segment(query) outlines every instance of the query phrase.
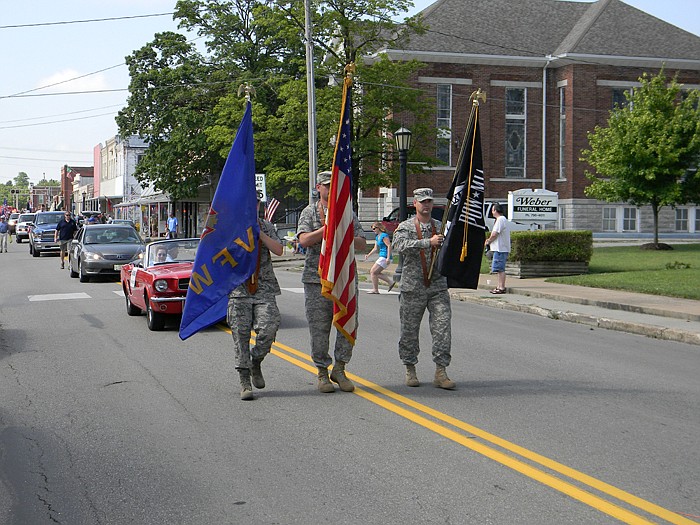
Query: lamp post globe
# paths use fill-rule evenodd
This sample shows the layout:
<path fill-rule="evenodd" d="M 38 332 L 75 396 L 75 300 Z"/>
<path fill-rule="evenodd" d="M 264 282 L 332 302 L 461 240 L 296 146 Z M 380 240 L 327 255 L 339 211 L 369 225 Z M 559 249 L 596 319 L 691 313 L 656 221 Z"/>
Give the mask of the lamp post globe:
<path fill-rule="evenodd" d="M 412 135 L 411 131 L 401 126 L 394 134 L 397 150 L 399 154 L 399 166 L 400 170 L 399 189 L 399 223 L 407 219 L 407 158 L 408 152 L 411 146 L 412 139 Z M 394 275 L 394 284 L 401 279 L 403 263 L 403 257 L 400 256 L 398 265 Z"/>

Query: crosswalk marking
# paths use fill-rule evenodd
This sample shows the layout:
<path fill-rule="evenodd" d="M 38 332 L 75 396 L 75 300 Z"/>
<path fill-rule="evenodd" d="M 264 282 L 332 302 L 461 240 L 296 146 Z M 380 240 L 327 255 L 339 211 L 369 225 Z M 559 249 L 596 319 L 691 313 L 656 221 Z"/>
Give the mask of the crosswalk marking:
<path fill-rule="evenodd" d="M 77 293 L 61 293 L 51 294 L 31 295 L 27 297 L 30 302 L 45 301 L 63 300 L 82 299 L 88 299 L 92 298 L 88 294 L 83 292 Z"/>

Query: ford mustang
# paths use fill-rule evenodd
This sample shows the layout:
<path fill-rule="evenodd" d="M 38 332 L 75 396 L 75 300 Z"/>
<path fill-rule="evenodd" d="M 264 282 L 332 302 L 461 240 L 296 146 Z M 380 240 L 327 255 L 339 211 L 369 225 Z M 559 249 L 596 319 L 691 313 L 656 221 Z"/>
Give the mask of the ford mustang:
<path fill-rule="evenodd" d="M 136 316 L 146 312 L 147 323 L 149 330 L 162 330 L 168 318 L 179 319 L 183 309 L 196 252 L 200 238 L 188 238 L 156 241 L 147 245 L 144 258 L 121 267 L 121 281 L 126 303 L 127 315 Z"/>

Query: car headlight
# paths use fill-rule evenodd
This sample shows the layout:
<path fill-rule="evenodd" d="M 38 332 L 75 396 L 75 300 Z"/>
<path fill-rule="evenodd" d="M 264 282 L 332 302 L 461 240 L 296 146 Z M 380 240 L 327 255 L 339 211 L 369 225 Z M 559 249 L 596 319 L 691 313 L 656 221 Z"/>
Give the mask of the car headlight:
<path fill-rule="evenodd" d="M 159 279 L 154 282 L 154 287 L 157 291 L 162 292 L 166 291 L 168 289 L 168 285 L 167 280 L 161 279 Z"/>
<path fill-rule="evenodd" d="M 96 252 L 92 252 L 84 251 L 83 254 L 83 258 L 87 260 L 101 260 L 102 256 Z"/>

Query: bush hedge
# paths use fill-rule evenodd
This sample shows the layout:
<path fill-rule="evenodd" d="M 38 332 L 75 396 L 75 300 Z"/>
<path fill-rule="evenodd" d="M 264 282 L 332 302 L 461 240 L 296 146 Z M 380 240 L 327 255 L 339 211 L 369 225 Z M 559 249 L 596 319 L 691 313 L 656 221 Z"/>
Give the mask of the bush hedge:
<path fill-rule="evenodd" d="M 548 231 L 523 231 L 511 233 L 511 251 L 509 255 L 509 261 L 531 262 L 538 261 L 555 261 L 590 262 L 593 249 L 593 239 L 591 231 Z"/>

